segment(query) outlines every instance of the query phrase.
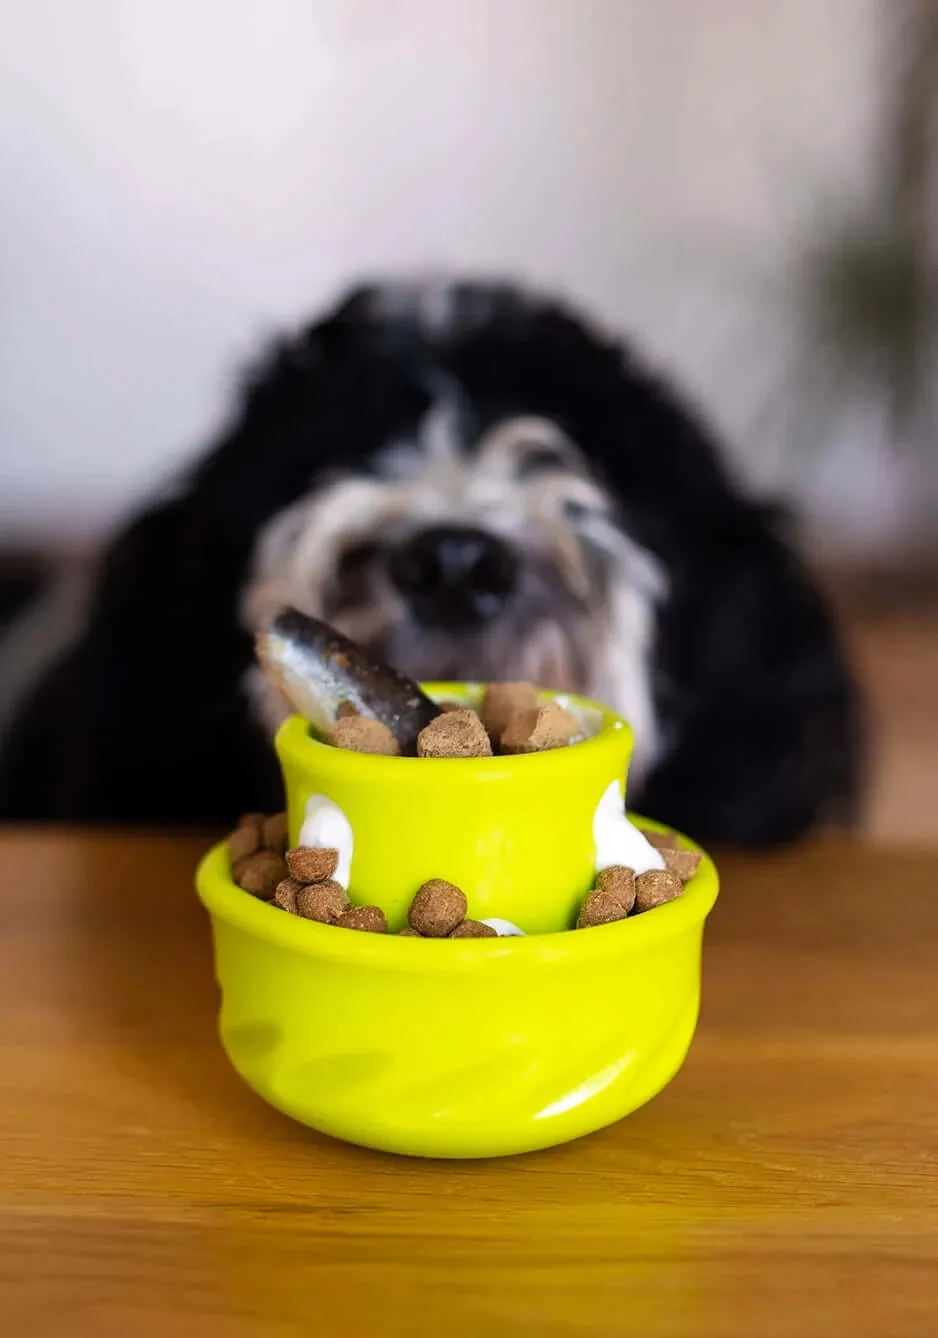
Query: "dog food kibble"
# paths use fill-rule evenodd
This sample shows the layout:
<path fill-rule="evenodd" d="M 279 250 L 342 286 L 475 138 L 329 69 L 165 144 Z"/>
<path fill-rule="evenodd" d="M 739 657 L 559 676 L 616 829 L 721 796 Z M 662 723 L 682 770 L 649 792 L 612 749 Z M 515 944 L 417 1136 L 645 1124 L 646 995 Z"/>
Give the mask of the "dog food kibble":
<path fill-rule="evenodd" d="M 515 710 L 501 736 L 501 748 L 508 753 L 526 753 L 550 750 L 568 746 L 581 732 L 581 726 L 573 715 L 553 700 L 540 707 Z"/>
<path fill-rule="evenodd" d="M 624 908 L 626 912 L 630 911 L 634 904 L 636 895 L 635 884 L 635 875 L 632 869 L 621 866 L 610 866 L 598 873 L 595 882 L 595 891 L 614 897 Z"/>
<path fill-rule="evenodd" d="M 473 710 L 459 709 L 438 716 L 422 730 L 417 739 L 417 754 L 423 758 L 467 758 L 492 756 L 492 749 L 489 737 L 478 715 Z"/>
<path fill-rule="evenodd" d="M 264 900 L 270 900 L 274 895 L 278 884 L 289 875 L 283 856 L 273 851 L 259 851 L 239 862 L 236 871 L 236 880 L 242 889 Z"/>
<path fill-rule="evenodd" d="M 520 753 L 528 751 L 527 745 L 536 727 L 539 708 L 535 706 L 530 708 L 518 708 L 513 712 L 500 736 L 500 748 L 503 753 Z"/>
<path fill-rule="evenodd" d="M 392 732 L 388 726 L 377 720 L 355 714 L 341 717 L 336 724 L 332 736 L 332 742 L 337 747 L 359 752 L 378 755 L 400 756 L 400 747 Z"/>
<path fill-rule="evenodd" d="M 498 743 L 514 712 L 521 709 L 532 709 L 537 707 L 537 690 L 533 683 L 527 682 L 498 682 L 488 684 L 485 689 L 480 710 L 481 719 L 493 743 Z"/>
<path fill-rule="evenodd" d="M 680 895 L 683 891 L 683 884 L 677 874 L 664 870 L 650 870 L 639 875 L 635 881 L 636 896 L 634 909 L 636 913 L 645 911 L 664 904 Z"/>
<path fill-rule="evenodd" d="M 229 856 L 238 882 L 238 873 L 242 867 L 246 867 L 250 858 L 260 853 L 270 852 L 281 856 L 286 843 L 286 813 L 280 813 L 270 816 L 260 813 L 247 813 L 240 818 L 237 828 L 228 835 L 227 844 Z"/>
<path fill-rule="evenodd" d="M 277 886 L 272 900 L 272 904 L 290 913 L 297 914 L 297 894 L 305 886 L 296 880 L 288 877 L 282 880 Z"/>
<path fill-rule="evenodd" d="M 398 932 L 397 936 L 410 937 L 416 937 L 418 938 L 423 937 L 416 931 L 408 926 Z"/>
<path fill-rule="evenodd" d="M 434 879 L 424 883 L 415 896 L 408 913 L 409 926 L 423 937 L 447 938 L 465 919 L 467 908 L 467 899 L 459 888 L 443 880 Z"/>
<path fill-rule="evenodd" d="M 465 919 L 456 926 L 447 937 L 452 939 L 498 937 L 497 931 L 493 927 L 482 922 L 471 919 Z"/>
<path fill-rule="evenodd" d="M 241 816 L 238 823 L 238 827 L 254 827 L 261 831 L 268 815 L 256 812 L 251 812 Z"/>
<path fill-rule="evenodd" d="M 384 934 L 387 932 L 387 924 L 385 916 L 382 910 L 376 906 L 370 905 L 348 908 L 334 923 L 341 928 Z"/>
<path fill-rule="evenodd" d="M 576 925 L 578 929 L 593 927 L 625 919 L 628 915 L 629 911 L 613 892 L 595 889 L 587 894 L 581 906 Z"/>
<path fill-rule="evenodd" d="M 597 873 L 594 889 L 584 898 L 577 921 L 577 928 L 585 928 L 612 922 L 653 909 L 681 895 L 685 884 L 691 880 L 699 868 L 702 858 L 700 854 L 676 846 L 672 844 L 659 846 L 667 865 L 665 869 L 652 869 L 636 874 L 633 869 L 623 866 L 610 866 Z M 659 834 L 648 832 L 649 837 Z"/>
<path fill-rule="evenodd" d="M 338 704 L 336 715 L 338 719 L 350 718 L 360 714 L 352 703 L 348 700 L 344 700 Z"/>
<path fill-rule="evenodd" d="M 285 856 L 287 866 L 292 877 L 302 883 L 315 883 L 331 879 L 337 869 L 339 853 L 337 849 L 301 846 L 287 851 Z"/>
<path fill-rule="evenodd" d="M 665 860 L 666 869 L 680 878 L 682 884 L 687 882 L 693 877 L 700 865 L 702 857 L 698 852 L 675 848 L 663 848 L 662 853 Z"/>
<path fill-rule="evenodd" d="M 287 822 L 285 813 L 278 813 L 265 820 L 262 829 L 262 842 L 265 848 L 280 853 L 285 851 L 287 844 Z"/>
<path fill-rule="evenodd" d="M 261 844 L 261 829 L 254 825 L 242 825 L 230 834 L 227 841 L 228 851 L 233 866 L 258 851 Z"/>
<path fill-rule="evenodd" d="M 341 885 L 331 880 L 299 886 L 295 895 L 295 910 L 301 917 L 329 924 L 334 923 L 350 909 L 348 898 Z"/>
<path fill-rule="evenodd" d="M 649 829 L 642 828 L 642 834 L 650 844 L 660 851 L 670 850 L 676 850 L 681 848 L 680 838 L 669 832 L 661 832 Z"/>

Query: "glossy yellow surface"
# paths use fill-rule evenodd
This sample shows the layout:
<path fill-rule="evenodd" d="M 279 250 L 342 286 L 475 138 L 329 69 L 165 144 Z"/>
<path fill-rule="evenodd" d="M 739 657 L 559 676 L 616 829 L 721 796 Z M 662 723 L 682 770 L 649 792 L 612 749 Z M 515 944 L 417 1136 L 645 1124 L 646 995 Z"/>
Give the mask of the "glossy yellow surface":
<path fill-rule="evenodd" d="M 624 783 L 632 747 L 632 732 L 622 717 L 582 698 L 568 697 L 580 710 L 593 714 L 599 731 L 586 742 L 538 754 L 478 759 L 387 758 L 334 748 L 311 737 L 307 723 L 297 715 L 285 721 L 274 741 L 285 777 L 291 843 L 296 843 L 307 798 L 322 793 L 339 805 L 351 823 L 355 839 L 349 890 L 355 904 L 377 904 L 383 909 L 393 930 L 403 927 L 410 902 L 423 881 L 442 877 L 464 889 L 472 918 L 502 917 L 531 934 L 570 928 L 582 897 L 592 885 L 595 855 L 593 820 L 598 801 L 611 783 Z M 438 699 L 474 700 L 472 685 L 429 684 L 426 691 Z"/>
<path fill-rule="evenodd" d="M 717 873 L 707 858 L 680 899 L 634 918 L 600 928 L 524 938 L 436 941 L 366 934 L 301 920 L 253 898 L 232 884 L 226 848 L 219 845 L 201 862 L 197 884 L 213 925 L 217 977 L 222 991 L 220 1035 L 233 1066 L 260 1095 L 287 1114 L 321 1131 L 360 1144 L 395 1152 L 437 1157 L 494 1157 L 558 1144 L 614 1122 L 654 1096 L 681 1067 L 698 1015 L 702 930 L 717 893 Z"/>

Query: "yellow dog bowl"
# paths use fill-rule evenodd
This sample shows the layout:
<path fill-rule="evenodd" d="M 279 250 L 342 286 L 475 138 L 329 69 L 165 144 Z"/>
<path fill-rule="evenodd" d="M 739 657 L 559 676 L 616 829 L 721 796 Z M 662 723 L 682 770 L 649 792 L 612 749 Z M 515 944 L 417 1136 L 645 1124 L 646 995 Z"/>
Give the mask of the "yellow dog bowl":
<path fill-rule="evenodd" d="M 659 1092 L 680 1067 L 692 1038 L 698 1014 L 702 928 L 717 895 L 717 872 L 706 857 L 681 898 L 639 916 L 599 928 L 523 938 L 441 941 L 373 935 L 302 920 L 253 898 L 233 884 L 226 849 L 222 844 L 204 858 L 196 881 L 213 926 L 217 977 L 222 991 L 220 1033 L 227 1055 L 247 1083 L 272 1105 L 324 1133 L 374 1148 L 433 1157 L 483 1157 L 522 1152 L 561 1143 L 614 1122 Z"/>
<path fill-rule="evenodd" d="M 415 891 L 427 880 L 440 877 L 459 886 L 467 894 L 470 916 L 479 919 L 497 916 L 511 921 L 530 934 L 571 928 L 584 893 L 593 885 L 596 852 L 593 825 L 598 803 L 611 784 L 619 787 L 620 800 L 632 747 L 632 730 L 618 715 L 583 698 L 564 697 L 594 732 L 591 738 L 573 746 L 530 755 L 474 759 L 387 758 L 338 749 L 312 738 L 306 721 L 296 715 L 282 724 L 275 741 L 285 780 L 291 843 L 296 845 L 306 804 L 311 795 L 325 795 L 343 810 L 355 835 L 349 889 L 355 904 L 376 904 L 384 910 L 391 930 L 402 928 Z M 473 685 L 429 684 L 425 690 L 436 699 L 477 700 L 478 690 Z"/>

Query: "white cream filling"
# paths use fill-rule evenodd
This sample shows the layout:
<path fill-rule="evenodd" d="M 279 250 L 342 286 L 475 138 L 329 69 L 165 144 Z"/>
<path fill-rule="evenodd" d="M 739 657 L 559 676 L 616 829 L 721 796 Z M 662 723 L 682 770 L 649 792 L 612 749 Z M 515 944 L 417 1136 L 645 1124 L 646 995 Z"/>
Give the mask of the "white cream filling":
<path fill-rule="evenodd" d="M 349 885 L 354 842 L 352 826 L 347 817 L 338 805 L 323 794 L 314 794 L 307 800 L 304 811 L 304 819 L 299 835 L 298 844 L 303 847 L 334 849 L 338 851 L 338 864 L 332 878 L 347 890 Z"/>
<path fill-rule="evenodd" d="M 591 738 L 598 734 L 602 727 L 603 719 L 602 712 L 595 708 L 582 705 L 566 694 L 556 694 L 553 699 L 560 706 L 569 712 L 580 724 L 583 737 L 587 739 Z M 616 728 L 622 727 L 617 724 Z"/>
<path fill-rule="evenodd" d="M 594 814 L 593 831 L 595 846 L 595 867 L 597 872 L 612 866 L 623 866 L 633 869 L 638 874 L 654 869 L 665 869 L 664 857 L 625 816 L 623 784 L 616 779 L 608 787 L 600 799 Z"/>
<path fill-rule="evenodd" d="M 525 936 L 525 932 L 516 925 L 508 920 L 497 917 L 489 917 L 480 922 L 494 929 L 499 937 L 516 936 Z"/>

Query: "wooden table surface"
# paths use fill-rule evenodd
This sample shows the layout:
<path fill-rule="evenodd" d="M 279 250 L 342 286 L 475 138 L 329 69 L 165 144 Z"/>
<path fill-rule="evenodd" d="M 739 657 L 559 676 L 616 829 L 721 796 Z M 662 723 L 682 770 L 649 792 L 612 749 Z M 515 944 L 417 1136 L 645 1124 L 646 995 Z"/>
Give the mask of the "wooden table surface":
<path fill-rule="evenodd" d="M 218 1048 L 208 926 L 190 888 L 199 842 L 186 839 L 7 833 L 0 846 L 0 1333 L 41 1338 L 294 1338 L 501 1335 L 726 1338 L 912 1337 L 938 1333 L 938 851 L 865 849 L 826 843 L 778 858 L 727 860 L 723 894 L 707 930 L 703 1017 L 684 1071 L 660 1097 L 617 1126 L 560 1149 L 492 1163 L 427 1163 L 372 1153 L 318 1137 L 268 1108 L 239 1082 Z"/>

